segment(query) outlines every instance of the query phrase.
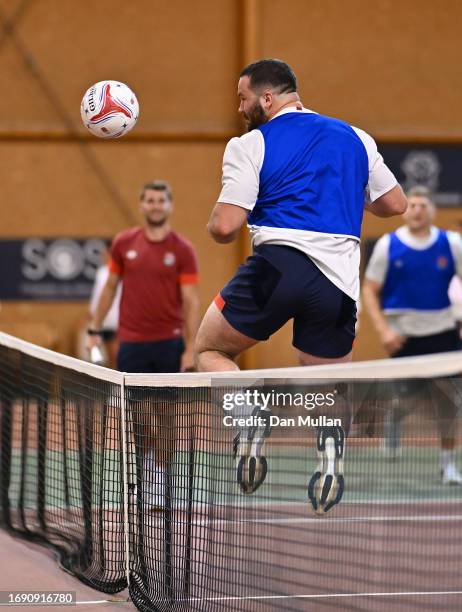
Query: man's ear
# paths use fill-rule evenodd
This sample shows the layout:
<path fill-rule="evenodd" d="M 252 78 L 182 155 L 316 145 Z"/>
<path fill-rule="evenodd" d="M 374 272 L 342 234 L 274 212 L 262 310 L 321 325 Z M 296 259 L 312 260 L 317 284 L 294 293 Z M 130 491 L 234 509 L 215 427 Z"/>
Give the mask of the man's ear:
<path fill-rule="evenodd" d="M 273 94 L 271 91 L 267 91 L 263 94 L 264 104 L 266 108 L 270 108 L 272 106 L 273 100 Z"/>

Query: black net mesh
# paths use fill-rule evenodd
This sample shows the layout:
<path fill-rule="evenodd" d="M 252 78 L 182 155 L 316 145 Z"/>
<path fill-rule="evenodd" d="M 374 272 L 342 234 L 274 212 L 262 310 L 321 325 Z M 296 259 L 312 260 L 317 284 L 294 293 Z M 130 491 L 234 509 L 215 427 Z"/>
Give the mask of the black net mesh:
<path fill-rule="evenodd" d="M 461 502 L 462 487 L 443 483 L 444 446 L 456 447 L 447 453 L 457 469 L 462 467 L 459 454 L 458 410 L 462 403 L 462 385 L 458 377 L 429 380 L 333 382 L 305 382 L 296 386 L 267 380 L 251 390 L 287 398 L 334 395 L 336 406 L 308 409 L 304 406 L 270 404 L 274 425 L 262 451 L 267 463 L 266 481 L 251 495 L 244 494 L 236 481 L 238 458 L 233 457 L 233 438 L 238 431 L 247 433 L 247 428 L 223 424 L 223 395 L 244 392 L 245 380 L 231 388 L 218 381 L 213 389 L 155 389 L 141 386 L 132 391 L 141 399 L 130 404 L 132 456 L 137 458 L 130 515 L 131 563 L 131 598 L 140 610 L 305 610 L 309 609 L 402 610 L 434 608 L 437 593 L 448 609 L 460 609 L 462 602 Z M 316 424 L 324 419 L 339 417 L 347 433 L 344 474 L 346 490 L 340 503 L 330 513 L 316 517 L 308 501 L 308 484 L 317 467 Z M 253 407 L 235 409 L 242 418 Z M 142 460 L 154 451 L 155 461 Z"/>
<path fill-rule="evenodd" d="M 134 382 L 136 376 L 128 376 L 125 387 L 4 347 L 0 347 L 0 519 L 2 528 L 55 548 L 64 567 L 90 586 L 111 594 L 125 589 L 128 558 L 129 590 L 134 606 L 143 611 L 168 610 L 410 610 L 462 608 L 462 489 L 460 452 L 462 384 L 458 376 L 449 377 L 363 380 L 219 380 L 199 386 L 168 382 L 166 386 Z M 309 497 L 313 474 L 329 472 L 331 457 L 326 449 L 318 463 L 321 430 L 334 433 L 336 418 L 347 436 L 343 463 L 344 492 L 341 501 L 325 514 L 315 514 Z M 247 419 L 261 416 L 261 408 L 268 408 L 261 426 Z M 317 500 L 322 493 L 317 479 L 311 491 Z M 259 459 L 252 464 L 241 459 L 249 454 Z M 339 485 L 340 461 L 333 471 Z"/>
<path fill-rule="evenodd" d="M 62 368 L 6 347 L 0 347 L 1 457 L 1 522 L 3 527 L 25 537 L 45 544 L 56 550 L 62 565 L 88 584 L 105 592 L 114 593 L 126 588 L 124 544 L 122 460 L 120 406 L 120 387 L 71 370 Z"/>

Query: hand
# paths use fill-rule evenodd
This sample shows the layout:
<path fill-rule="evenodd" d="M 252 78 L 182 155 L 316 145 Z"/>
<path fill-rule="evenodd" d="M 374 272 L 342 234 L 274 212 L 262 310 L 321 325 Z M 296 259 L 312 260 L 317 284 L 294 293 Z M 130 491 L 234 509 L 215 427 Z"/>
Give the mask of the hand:
<path fill-rule="evenodd" d="M 195 371 L 195 355 L 193 349 L 186 349 L 183 353 L 181 357 L 180 372 L 190 372 Z"/>
<path fill-rule="evenodd" d="M 385 349 L 389 355 L 393 355 L 400 350 L 406 341 L 406 338 L 388 326 L 381 334 L 381 341 Z"/>
<path fill-rule="evenodd" d="M 87 352 L 91 352 L 91 349 L 95 346 L 102 346 L 102 340 L 101 336 L 97 335 L 91 335 L 87 333 L 86 332 L 85 344 L 85 348 L 89 351 Z"/>

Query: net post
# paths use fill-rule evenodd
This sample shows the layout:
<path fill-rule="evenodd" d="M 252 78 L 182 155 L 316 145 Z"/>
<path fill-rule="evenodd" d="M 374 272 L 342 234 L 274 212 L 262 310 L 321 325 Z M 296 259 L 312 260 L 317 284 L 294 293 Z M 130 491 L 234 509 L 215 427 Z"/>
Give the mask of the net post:
<path fill-rule="evenodd" d="M 120 389 L 121 393 L 121 399 L 122 451 L 122 455 L 123 459 L 122 463 L 123 467 L 123 504 L 124 526 L 125 554 L 127 588 L 130 589 L 130 556 L 129 533 L 129 493 L 128 470 L 128 460 L 126 426 L 127 421 L 126 412 L 125 378 L 125 372 L 122 376 Z"/>

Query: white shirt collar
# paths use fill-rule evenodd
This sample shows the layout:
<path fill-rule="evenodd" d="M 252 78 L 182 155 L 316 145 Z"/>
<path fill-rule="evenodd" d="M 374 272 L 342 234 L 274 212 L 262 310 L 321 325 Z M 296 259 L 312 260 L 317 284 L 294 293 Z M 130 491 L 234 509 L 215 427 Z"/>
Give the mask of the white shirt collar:
<path fill-rule="evenodd" d="M 271 118 L 271 120 L 288 113 L 298 112 L 309 113 L 315 113 L 315 112 L 300 105 L 300 103 L 294 103 L 294 104 L 281 110 L 275 115 Z"/>
<path fill-rule="evenodd" d="M 431 226 L 429 235 L 422 237 L 416 236 L 412 234 L 407 226 L 403 225 L 396 230 L 396 233 L 399 239 L 406 245 L 416 249 L 426 249 L 433 245 L 438 238 L 439 234 L 439 229 L 435 226 Z"/>

